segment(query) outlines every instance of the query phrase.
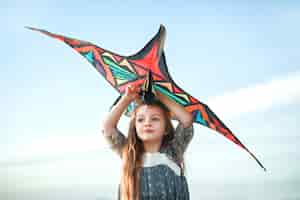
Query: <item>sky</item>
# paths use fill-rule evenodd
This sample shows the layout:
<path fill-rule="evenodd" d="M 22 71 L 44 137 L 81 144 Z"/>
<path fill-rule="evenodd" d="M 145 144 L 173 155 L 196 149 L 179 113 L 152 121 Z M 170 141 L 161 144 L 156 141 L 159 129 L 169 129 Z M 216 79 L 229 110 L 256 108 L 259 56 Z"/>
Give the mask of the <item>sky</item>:
<path fill-rule="evenodd" d="M 0 199 L 76 199 L 115 199 L 120 176 L 121 160 L 109 149 L 100 132 L 101 122 L 107 114 L 109 107 L 118 95 L 90 64 L 66 45 L 36 32 L 25 29 L 24 26 L 31 26 L 83 40 L 90 41 L 99 46 L 122 55 L 132 55 L 141 49 L 157 32 L 160 24 L 164 24 L 167 31 L 165 50 L 167 62 L 171 76 L 179 86 L 209 106 L 248 148 L 254 153 L 267 169 L 265 173 L 245 151 L 217 133 L 205 127 L 195 124 L 195 135 L 185 155 L 191 199 L 225 200 L 230 199 L 279 199 L 289 200 L 300 199 L 298 188 L 300 184 L 300 153 L 298 149 L 300 144 L 299 127 L 296 123 L 300 117 L 300 42 L 299 37 L 300 3 L 296 1 L 213 1 L 106 1 L 38 1 L 1 1 L 0 16 L 1 32 L 0 91 Z M 128 121 L 127 117 L 122 117 L 119 128 L 126 132 Z"/>

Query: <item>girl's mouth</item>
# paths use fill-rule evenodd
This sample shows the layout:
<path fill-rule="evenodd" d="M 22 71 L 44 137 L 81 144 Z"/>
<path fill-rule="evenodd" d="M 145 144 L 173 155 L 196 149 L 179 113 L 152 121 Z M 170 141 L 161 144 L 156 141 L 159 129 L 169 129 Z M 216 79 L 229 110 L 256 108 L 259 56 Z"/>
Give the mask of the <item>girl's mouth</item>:
<path fill-rule="evenodd" d="M 144 129 L 144 132 L 147 133 L 153 133 L 155 131 L 152 129 Z"/>

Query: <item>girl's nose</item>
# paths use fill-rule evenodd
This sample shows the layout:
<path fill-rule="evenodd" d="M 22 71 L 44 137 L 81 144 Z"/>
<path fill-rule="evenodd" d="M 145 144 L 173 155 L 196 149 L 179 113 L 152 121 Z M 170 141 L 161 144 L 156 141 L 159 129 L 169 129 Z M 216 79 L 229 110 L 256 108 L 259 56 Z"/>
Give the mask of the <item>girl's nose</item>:
<path fill-rule="evenodd" d="M 151 126 L 151 120 L 149 119 L 145 119 L 145 121 L 144 125 L 147 126 Z"/>

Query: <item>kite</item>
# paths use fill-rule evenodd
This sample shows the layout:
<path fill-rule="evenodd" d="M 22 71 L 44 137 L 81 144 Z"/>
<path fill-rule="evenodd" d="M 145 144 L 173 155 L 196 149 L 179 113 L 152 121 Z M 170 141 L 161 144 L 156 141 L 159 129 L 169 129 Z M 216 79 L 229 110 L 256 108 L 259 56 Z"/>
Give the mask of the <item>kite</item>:
<path fill-rule="evenodd" d="M 226 137 L 228 139 L 248 152 L 265 171 L 267 170 L 261 163 L 232 132 L 217 116 L 208 106 L 189 94 L 179 87 L 171 77 L 168 71 L 165 54 L 163 48 L 166 35 L 165 27 L 161 25 L 158 32 L 155 35 L 142 49 L 135 54 L 130 56 L 123 56 L 104 49 L 86 41 L 80 40 L 49 32 L 45 30 L 29 27 L 25 27 L 31 30 L 40 32 L 65 43 L 83 56 L 109 83 L 121 96 L 125 91 L 126 87 L 130 84 L 140 86 L 144 83 L 148 76 L 151 71 L 152 87 L 174 101 L 183 106 L 186 110 L 192 114 L 194 123 L 197 123 L 214 130 Z M 129 106 L 128 110 L 133 109 Z"/>

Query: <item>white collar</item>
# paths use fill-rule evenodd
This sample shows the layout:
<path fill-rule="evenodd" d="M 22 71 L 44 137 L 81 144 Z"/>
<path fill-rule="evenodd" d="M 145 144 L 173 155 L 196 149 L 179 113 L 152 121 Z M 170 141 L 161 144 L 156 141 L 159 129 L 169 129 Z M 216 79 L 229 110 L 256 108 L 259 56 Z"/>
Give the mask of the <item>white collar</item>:
<path fill-rule="evenodd" d="M 174 171 L 176 175 L 180 176 L 181 174 L 181 170 L 180 168 L 174 161 L 167 157 L 168 156 L 164 153 L 156 152 L 152 153 L 148 152 L 145 152 L 143 156 L 143 167 L 151 167 L 159 165 L 165 165 L 167 166 Z"/>

